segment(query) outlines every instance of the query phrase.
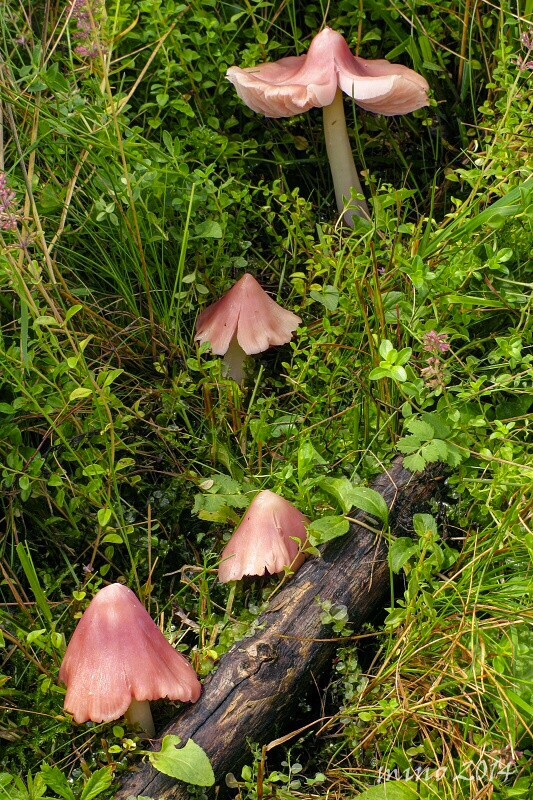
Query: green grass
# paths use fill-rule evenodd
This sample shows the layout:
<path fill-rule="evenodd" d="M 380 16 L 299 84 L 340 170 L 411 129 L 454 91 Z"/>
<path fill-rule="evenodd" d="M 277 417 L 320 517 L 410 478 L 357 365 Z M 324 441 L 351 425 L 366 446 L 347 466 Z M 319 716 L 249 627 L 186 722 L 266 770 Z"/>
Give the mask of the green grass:
<path fill-rule="evenodd" d="M 451 465 L 446 505 L 391 548 L 397 576 L 389 612 L 360 638 L 342 643 L 324 694 L 324 709 L 303 707 L 294 729 L 325 715 L 329 719 L 270 753 L 258 788 L 259 747 L 229 795 L 291 797 L 385 797 L 380 779 L 420 769 L 423 779 L 395 789 L 402 797 L 473 798 L 530 797 L 533 706 L 531 621 L 533 608 L 531 494 L 533 482 L 531 288 L 533 284 L 532 87 L 522 36 L 533 22 L 533 2 L 480 6 L 453 0 L 433 6 L 416 2 L 237 3 L 110 0 L 97 18 L 96 55 L 79 57 L 75 25 L 63 0 L 26 3 L 6 0 L 0 11 L 1 167 L 16 195 L 18 230 L 0 232 L 1 333 L 0 440 L 3 521 L 0 538 L 0 768 L 0 798 L 65 797 L 56 766 L 79 798 L 91 772 L 109 796 L 108 777 L 139 761 L 135 739 L 120 725 L 75 726 L 64 712 L 57 673 L 65 645 L 81 612 L 100 585 L 119 580 L 131 587 L 203 676 L 253 621 L 278 579 L 231 593 L 216 581 L 217 556 L 254 490 L 277 490 L 313 519 L 342 513 L 321 485 L 325 475 L 366 483 L 400 450 L 420 465 L 437 457 Z M 319 111 L 285 120 L 264 120 L 243 106 L 224 77 L 226 68 L 304 52 L 325 19 L 365 58 L 391 58 L 424 73 L 432 88 L 432 106 L 401 118 L 374 117 L 346 103 L 347 118 L 374 221 L 347 232 L 336 221 Z M 220 361 L 194 343 L 195 316 L 247 270 L 303 323 L 292 343 L 256 358 L 244 390 L 223 377 Z M 426 333 L 447 334 L 448 352 L 430 352 Z M 172 704 L 160 703 L 153 710 L 158 726 L 173 715 Z M 400 374 L 395 354 L 411 347 Z M 456 560 L 441 543 L 447 534 Z"/>

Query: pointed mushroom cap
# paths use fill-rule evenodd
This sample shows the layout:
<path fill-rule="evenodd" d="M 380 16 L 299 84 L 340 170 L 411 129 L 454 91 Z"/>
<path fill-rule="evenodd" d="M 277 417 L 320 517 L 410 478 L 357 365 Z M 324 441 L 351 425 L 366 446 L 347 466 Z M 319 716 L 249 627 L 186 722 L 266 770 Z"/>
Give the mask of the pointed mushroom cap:
<path fill-rule="evenodd" d="M 247 273 L 231 288 L 227 294 L 199 314 L 197 321 L 195 339 L 202 343 L 206 341 L 210 342 L 212 352 L 216 355 L 223 355 L 227 352 L 231 342 L 235 335 L 241 348 L 249 355 L 265 351 L 271 346 L 284 344 L 289 342 L 295 329 L 301 321 L 300 317 L 278 305 L 261 287 L 252 275 Z"/>
<path fill-rule="evenodd" d="M 404 66 L 392 64 L 385 60 L 366 60 L 353 55 L 341 34 L 326 27 L 312 40 L 307 54 L 296 57 L 290 57 L 244 69 L 231 66 L 225 75 L 234 85 L 239 96 L 251 109 L 268 117 L 286 117 L 301 113 L 313 107 L 322 107 L 332 104 L 338 86 L 360 106 L 373 112 L 388 115 L 403 114 L 428 105 L 427 94 L 429 87 L 424 78 L 414 71 Z"/>
<path fill-rule="evenodd" d="M 132 591 L 123 585 L 118 583 L 109 585 L 97 592 L 82 616 L 68 645 L 59 673 L 59 680 L 67 685 L 64 707 L 79 724 L 86 721 L 103 722 L 117 719 L 124 715 L 133 698 L 139 701 L 154 700 L 165 697 L 174 700 L 195 702 L 201 694 L 201 686 L 194 670 L 185 658 L 171 646 Z"/>
<path fill-rule="evenodd" d="M 224 583 L 234 580 L 239 580 L 245 575 L 264 575 L 266 570 L 271 574 L 277 573 L 290 566 L 295 572 L 306 558 L 302 553 L 297 557 L 300 546 L 306 544 L 306 525 L 309 521 L 300 511 L 279 495 L 267 490 L 259 493 L 251 503 L 242 521 L 233 534 L 222 553 L 218 572 L 220 581 Z"/>

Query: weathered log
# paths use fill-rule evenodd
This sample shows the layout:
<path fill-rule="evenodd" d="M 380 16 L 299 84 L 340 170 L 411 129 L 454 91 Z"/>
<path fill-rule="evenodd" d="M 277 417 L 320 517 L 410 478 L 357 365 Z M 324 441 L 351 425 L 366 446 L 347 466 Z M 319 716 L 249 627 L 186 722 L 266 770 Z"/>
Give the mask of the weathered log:
<path fill-rule="evenodd" d="M 183 742 L 192 737 L 209 755 L 218 782 L 222 781 L 228 772 L 237 770 L 249 754 L 248 741 L 265 744 L 281 734 L 302 701 L 311 682 L 329 669 L 338 643 L 329 626 L 322 624 L 320 617 L 322 610 L 315 598 L 347 606 L 351 627 L 357 629 L 383 607 L 390 590 L 390 574 L 385 540 L 361 525 L 352 524 L 348 534 L 323 546 L 321 557 L 311 558 L 275 597 L 267 609 L 257 620 L 254 634 L 239 641 L 221 658 L 217 670 L 208 677 L 200 700 L 182 712 L 160 735 L 178 734 Z M 392 466 L 374 480 L 372 487 L 381 493 L 390 508 L 391 529 L 403 535 L 412 522 L 412 514 L 421 510 L 426 502 L 440 493 L 444 472 L 441 464 L 418 475 L 403 469 L 401 459 L 396 459 Z M 136 795 L 177 800 L 188 800 L 186 786 L 158 772 L 147 762 L 137 771 L 126 775 L 115 797 L 119 800 Z M 368 523 L 368 518 L 360 511 L 354 517 Z"/>

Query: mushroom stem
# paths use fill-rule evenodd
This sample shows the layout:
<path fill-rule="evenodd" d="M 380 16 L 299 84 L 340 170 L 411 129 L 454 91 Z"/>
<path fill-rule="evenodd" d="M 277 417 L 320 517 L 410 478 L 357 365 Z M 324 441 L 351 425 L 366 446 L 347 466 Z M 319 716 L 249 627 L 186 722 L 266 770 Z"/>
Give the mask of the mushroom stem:
<path fill-rule="evenodd" d="M 149 700 L 139 701 L 132 697 L 131 703 L 125 713 L 125 718 L 128 726 L 146 735 L 146 738 L 155 738 L 155 728 L 151 712 Z"/>
<path fill-rule="evenodd" d="M 223 359 L 227 366 L 226 374 L 240 385 L 244 381 L 245 375 L 244 366 L 247 354 L 240 345 L 235 334 L 231 340 L 231 341 L 228 349 L 224 355 Z"/>
<path fill-rule="evenodd" d="M 339 213 L 344 213 L 344 218 L 347 225 L 353 228 L 353 215 L 366 219 L 370 218 L 368 207 L 365 200 L 351 200 L 352 188 L 358 193 L 363 194 L 361 185 L 357 174 L 347 130 L 343 102 L 342 90 L 338 88 L 333 101 L 330 105 L 323 107 L 323 117 L 326 145 L 334 186 L 337 205 Z M 345 211 L 346 203 L 349 203 L 349 208 Z"/>

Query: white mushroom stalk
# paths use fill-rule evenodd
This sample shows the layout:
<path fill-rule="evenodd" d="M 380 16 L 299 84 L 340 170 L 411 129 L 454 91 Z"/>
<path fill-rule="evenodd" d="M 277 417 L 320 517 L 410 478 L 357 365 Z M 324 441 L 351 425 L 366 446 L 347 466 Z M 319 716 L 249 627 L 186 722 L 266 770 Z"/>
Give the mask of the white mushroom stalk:
<path fill-rule="evenodd" d="M 155 737 L 155 727 L 151 711 L 149 700 L 137 701 L 134 697 L 124 715 L 126 722 L 131 729 L 140 733 L 151 739 Z"/>
<path fill-rule="evenodd" d="M 323 117 L 325 141 L 339 214 L 344 214 L 344 219 L 347 225 L 353 228 L 353 216 L 356 215 L 365 219 L 371 218 L 365 199 L 351 199 L 352 189 L 358 194 L 364 195 L 358 176 L 348 135 L 342 94 L 341 90 L 337 89 L 333 103 L 323 107 Z"/>

